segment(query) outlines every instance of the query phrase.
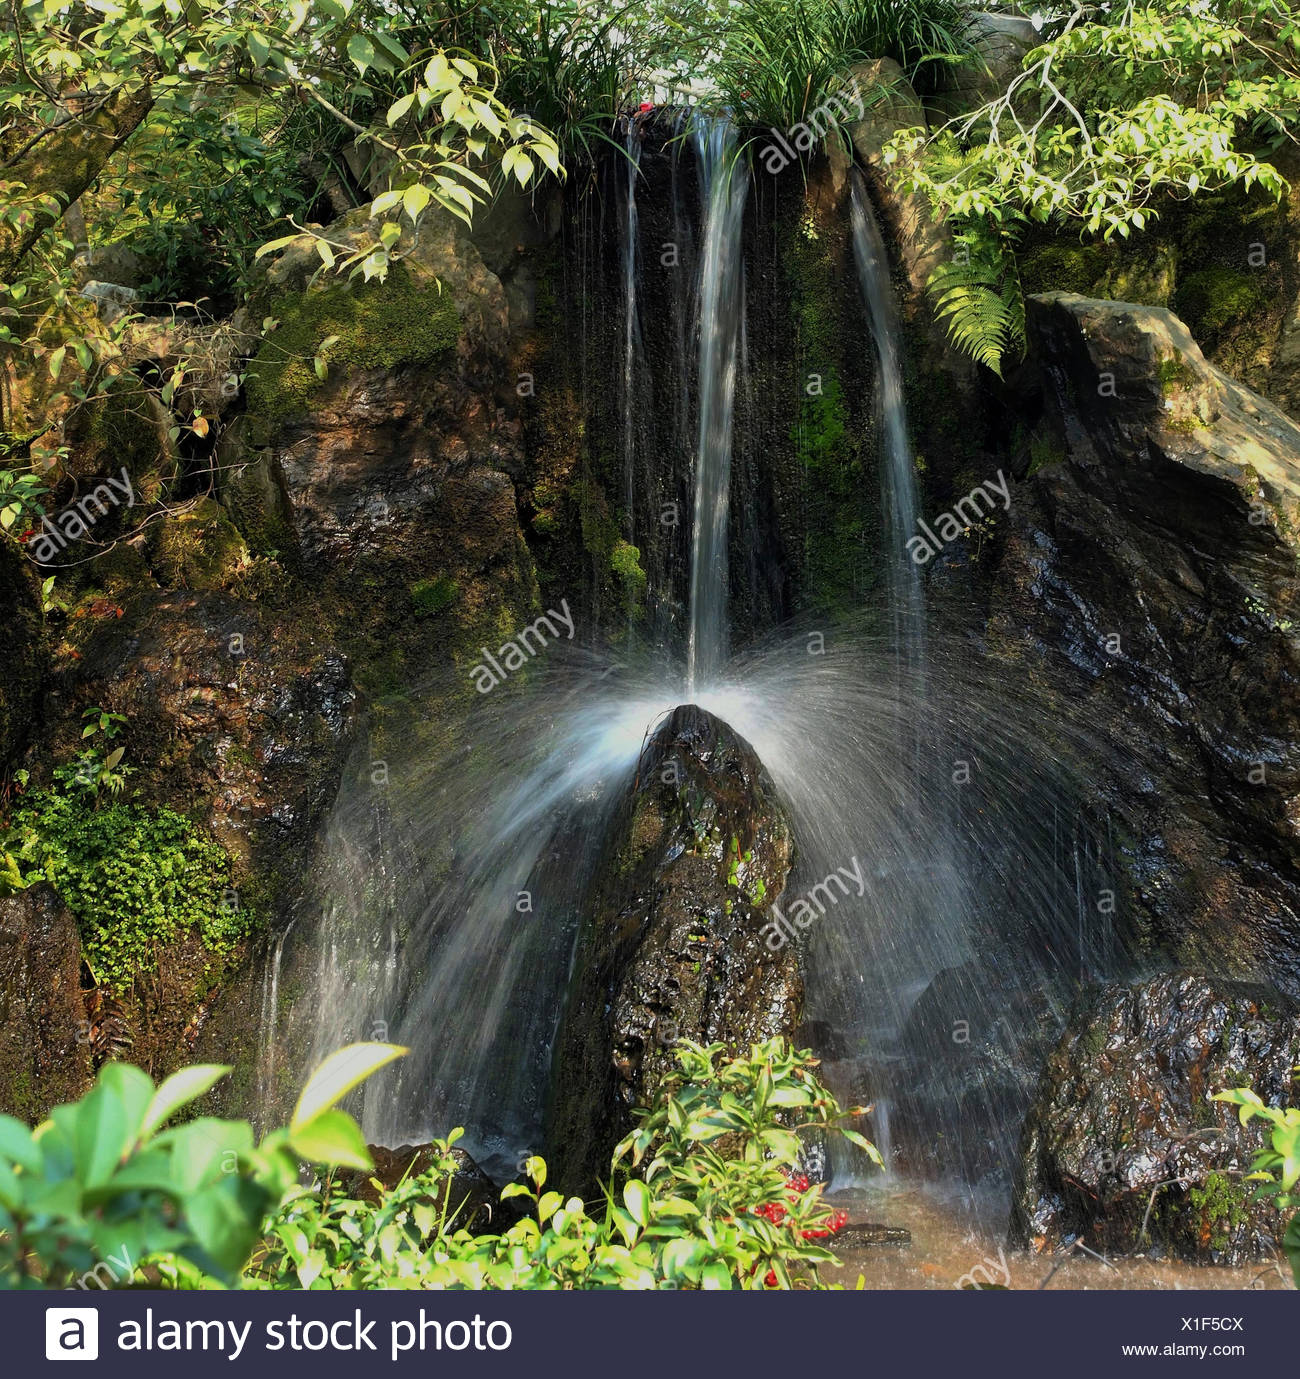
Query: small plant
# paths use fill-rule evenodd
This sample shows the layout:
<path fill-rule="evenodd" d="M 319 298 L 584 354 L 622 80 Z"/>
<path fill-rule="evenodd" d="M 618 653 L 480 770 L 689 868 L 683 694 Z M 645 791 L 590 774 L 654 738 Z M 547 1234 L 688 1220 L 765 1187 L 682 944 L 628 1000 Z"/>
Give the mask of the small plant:
<path fill-rule="evenodd" d="M 131 768 L 121 766 L 124 749 L 92 746 L 73 761 L 54 768 L 52 788 L 12 797 L 7 824 L 0 826 L 0 895 L 14 893 L 42 880 L 54 884 L 78 921 L 84 959 L 98 985 L 117 995 L 129 990 L 138 975 L 155 969 L 160 948 L 185 929 L 195 931 L 212 958 L 223 958 L 252 930 L 256 915 L 240 905 L 231 883 L 230 855 L 186 817 L 170 809 L 119 801 Z M 106 747 L 125 729 L 126 717 L 97 707 L 84 711 L 83 739 L 102 738 Z M 26 773 L 19 773 L 13 783 L 26 788 Z"/>
<path fill-rule="evenodd" d="M 127 777 L 136 768 L 120 766 L 126 750 L 120 747 L 104 752 L 93 746 L 80 754 L 75 761 L 56 768 L 52 773 L 55 781 L 65 789 L 81 791 L 97 803 L 103 790 L 116 799 L 124 789 Z M 127 721 L 125 716 L 96 707 L 85 710 L 82 720 L 87 720 L 82 732 L 82 741 L 100 735 L 109 743 L 120 734 Z"/>
<path fill-rule="evenodd" d="M 472 1235 L 465 1227 L 453 1153 L 459 1130 L 435 1144 L 431 1167 L 367 1202 L 336 1194 L 331 1183 L 287 1187 L 243 1273 L 243 1286 L 255 1288 L 596 1289 L 822 1287 L 816 1269 L 834 1259 L 823 1243 L 845 1220 L 821 1200 L 821 1189 L 795 1170 L 803 1131 L 841 1132 L 880 1161 L 866 1140 L 842 1125 L 846 1115 L 814 1075 L 815 1060 L 778 1039 L 730 1056 L 722 1045 L 679 1047 L 680 1070 L 616 1152 L 602 1212 L 592 1213 L 581 1199 L 546 1190 L 547 1166 L 539 1156 L 527 1159 L 523 1181 L 508 1185 L 500 1196 L 529 1203 L 530 1214 L 499 1234 Z M 155 1261 L 163 1280 L 181 1289 L 205 1286 L 204 1274 L 187 1259 Z"/>
<path fill-rule="evenodd" d="M 44 517 L 45 511 L 40 500 L 50 491 L 35 474 L 4 469 L 0 471 L 0 530 L 18 535 L 26 525 Z"/>
<path fill-rule="evenodd" d="M 156 1088 L 147 1074 L 127 1064 L 111 1063 L 101 1071 L 92 1090 L 78 1102 L 56 1108 L 35 1131 L 10 1116 L 0 1116 L 0 1286 L 17 1289 L 66 1288 L 90 1276 L 103 1288 L 105 1269 L 119 1286 L 129 1283 L 140 1263 L 160 1254 L 172 1261 L 172 1274 L 233 1284 L 261 1233 L 263 1218 L 296 1186 L 301 1163 L 369 1169 L 372 1165 L 359 1127 L 336 1105 L 353 1087 L 406 1050 L 388 1044 L 356 1044 L 330 1055 L 310 1078 L 299 1099 L 288 1129 L 275 1130 L 258 1145 L 248 1122 L 200 1117 L 165 1130 L 166 1123 L 209 1091 L 231 1069 L 211 1064 L 184 1068 Z"/>
<path fill-rule="evenodd" d="M 1270 1200 L 1280 1210 L 1293 1212 L 1283 1236 L 1282 1247 L 1290 1262 L 1297 1288 L 1300 1288 L 1300 1210 L 1300 1149 L 1300 1107 L 1281 1108 L 1268 1105 L 1249 1086 L 1219 1091 L 1211 1099 L 1238 1106 L 1240 1123 L 1244 1126 L 1257 1117 L 1268 1126 L 1266 1143 L 1256 1154 L 1246 1181 L 1260 1184 L 1254 1195 L 1259 1200 Z"/>

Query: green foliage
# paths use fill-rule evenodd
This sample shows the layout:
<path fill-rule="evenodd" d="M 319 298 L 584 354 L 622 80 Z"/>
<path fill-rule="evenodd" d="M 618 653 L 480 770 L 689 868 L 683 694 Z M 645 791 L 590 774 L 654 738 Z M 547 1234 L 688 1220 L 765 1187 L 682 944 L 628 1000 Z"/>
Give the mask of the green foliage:
<path fill-rule="evenodd" d="M 34 525 L 45 515 L 41 499 L 50 491 L 35 474 L 18 470 L 0 469 L 0 531 L 19 535 L 28 524 Z"/>
<path fill-rule="evenodd" d="M 1207 1229 L 1211 1248 L 1217 1250 L 1225 1250 L 1230 1242 L 1230 1233 L 1248 1220 L 1243 1191 L 1224 1173 L 1210 1172 L 1202 1185 L 1190 1189 L 1188 1196 L 1193 1207 L 1201 1213 Z"/>
<path fill-rule="evenodd" d="M 928 283 L 937 318 L 944 323 L 955 346 L 1000 376 L 1004 359 L 1020 357 L 1025 347 L 1025 304 L 1015 260 L 1006 236 L 990 233 L 977 222 L 954 235 L 955 256 L 937 266 Z"/>
<path fill-rule="evenodd" d="M 532 1213 L 500 1235 L 475 1236 L 459 1226 L 452 1150 L 460 1131 L 437 1143 L 438 1158 L 428 1170 L 369 1203 L 333 1195 L 326 1186 L 292 1193 L 268 1223 L 265 1242 L 246 1270 L 247 1286 L 279 1288 L 743 1288 L 819 1286 L 816 1269 L 834 1258 L 818 1241 L 829 1233 L 832 1216 L 817 1187 L 791 1183 L 802 1131 L 838 1131 L 878 1158 L 863 1138 L 842 1126 L 844 1114 L 813 1074 L 811 1058 L 776 1039 L 731 1058 L 722 1046 L 682 1045 L 679 1072 L 614 1156 L 613 1175 L 622 1187 L 607 1190 L 603 1214 L 591 1215 L 582 1200 L 546 1190 L 547 1169 L 540 1157 L 527 1163 L 527 1182 L 506 1186 L 501 1196 L 528 1200 Z"/>
<path fill-rule="evenodd" d="M 1240 1123 L 1244 1126 L 1257 1117 L 1266 1125 L 1266 1143 L 1256 1154 L 1247 1179 L 1260 1184 L 1255 1195 L 1262 1200 L 1270 1200 L 1279 1209 L 1293 1212 L 1283 1237 L 1282 1246 L 1290 1261 L 1297 1287 L 1300 1287 L 1300 1209 L 1300 1135 L 1300 1107 L 1281 1108 L 1268 1105 L 1248 1086 L 1216 1092 L 1211 1099 L 1238 1106 Z"/>
<path fill-rule="evenodd" d="M 383 1043 L 354 1045 L 333 1055 L 310 1077 L 288 1126 L 256 1144 L 248 1122 L 199 1118 L 165 1131 L 166 1121 L 204 1094 L 229 1069 L 203 1066 L 180 1071 L 157 1089 L 139 1069 L 110 1063 L 81 1102 L 60 1108 L 35 1133 L 14 1119 L 0 1116 L 0 1286 L 65 1287 L 92 1272 L 99 1286 L 126 1286 L 141 1261 L 175 1288 L 238 1283 L 251 1288 L 706 1288 L 822 1287 L 816 1269 L 834 1258 L 820 1243 L 837 1224 L 816 1187 L 793 1175 L 803 1132 L 842 1133 L 880 1162 L 813 1073 L 814 1060 L 777 1039 L 730 1057 L 722 1046 L 682 1045 L 679 1072 L 618 1150 L 602 1214 L 590 1215 L 583 1201 L 546 1190 L 547 1165 L 535 1156 L 502 1197 L 527 1199 L 532 1213 L 499 1235 L 474 1236 L 462 1227 L 452 1148 L 460 1131 L 437 1143 L 431 1168 L 366 1202 L 335 1194 L 329 1178 L 308 1188 L 298 1182 L 298 1162 L 366 1170 L 372 1167 L 357 1124 L 336 1106 L 364 1078 L 405 1051 Z"/>
<path fill-rule="evenodd" d="M 126 1064 L 111 1063 L 102 1070 L 93 1089 L 77 1103 L 56 1108 L 34 1132 L 15 1118 L 0 1115 L 0 1286 L 8 1288 L 65 1288 L 92 1277 L 98 1287 L 129 1285 L 139 1264 L 157 1254 L 182 1263 L 172 1274 L 206 1275 L 226 1284 L 233 1283 L 258 1238 L 264 1217 L 296 1186 L 300 1163 L 371 1167 L 358 1126 L 335 1105 L 356 1083 L 406 1050 L 383 1044 L 358 1044 L 334 1053 L 308 1081 L 289 1129 L 276 1130 L 256 1145 L 249 1123 L 200 1117 L 166 1130 L 168 1120 L 203 1096 L 230 1069 L 219 1066 L 194 1066 L 179 1071 L 157 1088 L 145 1073 Z"/>
<path fill-rule="evenodd" d="M 751 125 L 789 129 L 837 97 L 842 101 L 846 70 L 858 61 L 889 56 L 899 62 L 908 77 L 924 87 L 926 75 L 942 64 L 963 60 L 970 52 L 966 11 L 957 0 L 751 0 L 727 7 L 719 22 L 719 55 L 708 70 L 721 92 L 721 104 Z"/>
<path fill-rule="evenodd" d="M 0 832 L 0 890 L 15 890 L 45 879 L 57 888 L 78 921 L 85 960 L 97 983 L 119 993 L 129 988 L 138 974 L 155 970 L 160 948 L 186 929 L 196 932 L 215 959 L 226 955 L 252 928 L 254 916 L 231 901 L 230 859 L 226 851 L 183 816 L 167 808 L 155 810 L 131 802 L 100 808 L 100 789 L 115 793 L 121 789 L 120 747 L 105 755 L 93 747 L 75 762 L 55 770 L 56 787 L 24 797 L 15 809 L 8 829 Z M 104 715 L 113 730 L 120 716 Z M 99 732 L 98 717 L 87 730 Z"/>
<path fill-rule="evenodd" d="M 1167 203 L 1229 186 L 1260 187 L 1277 199 L 1287 183 L 1263 155 L 1285 141 L 1295 142 L 1294 126 L 1300 106 L 1300 49 L 1295 14 L 1286 0 L 1226 0 L 1222 4 L 1188 7 L 1179 0 L 1149 0 L 1120 7 L 1078 5 L 1043 44 L 1025 56 L 1022 70 L 996 98 L 931 133 L 923 128 L 902 132 L 887 149 L 887 157 L 903 166 L 906 184 L 927 197 L 936 217 L 1004 246 L 1019 222 L 1070 224 L 1106 240 L 1142 231 Z M 948 319 L 964 328 L 953 339 L 983 362 L 1002 361 L 1010 337 L 993 298 L 1005 300 L 1012 274 L 1002 269 L 984 297 L 965 284 Z"/>

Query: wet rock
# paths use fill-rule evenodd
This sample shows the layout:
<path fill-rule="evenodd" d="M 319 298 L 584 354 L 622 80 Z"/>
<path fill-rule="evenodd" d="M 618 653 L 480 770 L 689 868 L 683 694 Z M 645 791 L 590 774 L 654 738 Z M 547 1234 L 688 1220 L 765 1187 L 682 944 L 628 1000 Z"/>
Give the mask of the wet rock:
<path fill-rule="evenodd" d="M 287 622 L 265 608 L 221 593 L 153 592 L 128 600 L 120 618 L 106 618 L 87 638 L 78 664 L 61 676 L 51 699 L 51 711 L 61 717 L 55 757 L 63 760 L 76 753 L 80 704 L 100 704 L 126 715 L 128 760 L 139 769 L 131 784 L 151 799 L 200 818 L 230 852 L 247 863 L 300 865 L 313 825 L 335 789 L 352 722 L 355 696 L 345 662 L 334 647 L 306 622 Z"/>
<path fill-rule="evenodd" d="M 676 1064 L 674 1045 L 680 1038 L 739 1047 L 780 1034 L 793 1037 L 799 1025 L 803 992 L 797 955 L 790 944 L 771 952 L 763 939 L 769 909 L 784 887 L 793 854 L 790 831 L 770 779 L 750 745 L 712 715 L 694 706 L 682 706 L 658 729 L 639 762 L 637 777 L 610 832 L 579 935 L 569 1000 L 557 1042 L 547 1123 L 548 1156 L 563 1183 L 576 1191 L 607 1175 L 612 1147 L 631 1124 L 630 1109 L 649 1102 Z"/>
<path fill-rule="evenodd" d="M 0 1111 L 35 1124 L 54 1106 L 77 1099 L 91 1084 L 91 1060 L 86 1014 L 81 993 L 81 947 L 76 921 L 51 886 L 42 883 L 0 902 Z"/>
<path fill-rule="evenodd" d="M 877 1223 L 856 1223 L 850 1222 L 837 1231 L 827 1243 L 836 1252 L 859 1249 L 883 1245 L 905 1246 L 911 1244 L 912 1237 L 909 1229 Z"/>
<path fill-rule="evenodd" d="M 258 921 L 273 926 L 298 889 L 318 821 L 333 798 L 353 725 L 356 695 L 346 661 L 311 619 L 288 620 L 271 608 L 220 593 L 161 592 L 146 587 L 109 610 L 83 634 L 80 657 L 53 679 L 44 706 L 50 733 L 48 761 L 71 761 L 81 748 L 81 710 L 90 703 L 125 715 L 125 762 L 135 770 L 129 785 L 145 804 L 170 807 L 203 825 L 233 857 L 231 890 L 222 903 L 250 910 Z M 230 953 L 221 986 L 214 989 L 211 955 L 195 934 L 184 934 L 160 951 L 157 971 L 137 983 L 122 1004 L 134 1061 L 159 1077 L 191 1061 L 247 1062 L 257 1033 L 248 1013 L 258 1007 L 251 972 L 238 973 L 247 950 Z"/>
<path fill-rule="evenodd" d="M 1113 985 L 1088 990 L 1047 1065 L 1037 1099 L 1024 1128 L 1021 1166 L 1013 1204 L 1012 1241 L 1047 1250 L 1077 1238 L 1103 1254 L 1158 1248 L 1180 1258 L 1225 1264 L 1272 1256 L 1284 1221 L 1275 1208 L 1255 1201 L 1241 1179 L 1264 1135 L 1257 1122 L 1241 1128 L 1233 1108 L 1207 1099 L 1212 1092 L 1249 1082 L 1270 1105 L 1293 1104 L 1300 1088 L 1291 1071 L 1300 1059 L 1300 1008 L 1277 992 L 1179 971 L 1131 986 Z"/>
<path fill-rule="evenodd" d="M 44 641 L 44 624 L 35 572 L 14 543 L 6 538 L 0 538 L 0 624 L 4 626 L 5 646 L 0 661 L 0 769 L 12 761 L 26 745 L 32 728 L 34 701 L 47 667 L 47 655 Z"/>
<path fill-rule="evenodd" d="M 1162 309 L 1054 293 L 1029 300 L 1031 359 L 1038 390 L 1021 398 L 1021 415 L 1033 424 L 1029 480 L 1015 485 L 988 597 L 989 652 L 1067 721 L 1102 733 L 1108 750 L 1075 762 L 1111 815 L 1116 848 L 1124 863 L 1109 893 L 1087 899 L 1124 917 L 1131 946 L 1300 994 L 1300 646 L 1299 625 L 1300 428 L 1272 405 L 1209 366 L 1179 319 Z"/>
<path fill-rule="evenodd" d="M 277 323 L 249 365 L 248 416 L 244 429 L 249 463 L 270 464 L 286 496 L 299 551 L 309 566 L 345 564 L 376 555 L 427 566 L 443 535 L 448 497 L 463 488 L 475 490 L 485 511 L 508 499 L 513 522 L 514 489 L 503 472 L 519 466 L 517 434 L 505 418 L 504 403 L 516 399 L 502 372 L 509 343 L 509 312 L 504 288 L 458 222 L 449 216 L 430 215 L 398 245 L 399 260 L 384 282 L 352 285 L 307 282 L 320 266 L 309 238 L 291 245 L 272 265 L 256 299 L 256 311 Z M 328 228 L 335 244 L 361 244 L 374 237 L 378 227 L 357 211 Z M 329 336 L 327 377 L 318 378 L 311 358 Z"/>

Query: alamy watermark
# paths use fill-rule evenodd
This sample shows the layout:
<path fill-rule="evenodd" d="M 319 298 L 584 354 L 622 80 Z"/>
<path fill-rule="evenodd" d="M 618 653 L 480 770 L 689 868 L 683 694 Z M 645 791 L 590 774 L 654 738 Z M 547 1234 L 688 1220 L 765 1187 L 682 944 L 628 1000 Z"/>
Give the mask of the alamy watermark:
<path fill-rule="evenodd" d="M 566 600 L 561 601 L 562 614 L 553 608 L 499 647 L 495 656 L 484 646 L 480 648 L 483 661 L 474 665 L 470 672 L 478 692 L 485 694 L 502 682 L 510 672 L 520 669 L 546 645 L 549 640 L 558 640 L 560 626 L 568 628 L 568 639 L 573 640 L 575 624 Z"/>
<path fill-rule="evenodd" d="M 799 121 L 784 132 L 770 127 L 772 142 L 765 143 L 759 153 L 767 173 L 777 175 L 802 155 L 814 151 L 830 131 L 853 120 L 860 121 L 865 117 L 865 102 L 858 81 L 854 80 L 832 94 L 808 114 L 806 120 Z M 846 104 L 845 95 L 852 95 L 852 104 Z"/>
<path fill-rule="evenodd" d="M 26 538 L 27 551 L 33 560 L 42 565 L 52 564 L 56 556 L 87 533 L 92 525 L 115 507 L 134 506 L 135 496 L 127 466 L 123 466 L 120 478 L 107 478 L 76 502 L 63 509 L 54 519 L 44 515 L 41 525 Z"/>
<path fill-rule="evenodd" d="M 910 537 L 906 543 L 912 561 L 920 566 L 926 564 L 947 544 L 956 539 L 995 509 L 997 498 L 1002 498 L 1003 512 L 1010 509 L 1009 483 L 999 468 L 996 479 L 982 482 L 955 504 L 951 512 L 945 512 L 935 519 L 933 528 L 923 519 L 918 518 L 918 525 L 923 534 Z"/>
<path fill-rule="evenodd" d="M 852 859 L 852 871 L 843 866 L 811 888 L 806 896 L 799 897 L 789 907 L 787 915 L 775 901 L 771 907 L 771 919 L 760 932 L 768 949 L 774 952 L 778 951 L 801 930 L 808 928 L 815 919 L 824 915 L 829 907 L 850 895 L 849 881 L 855 884 L 858 899 L 865 895 L 865 873 L 855 855 Z M 835 895 L 835 888 L 839 889 L 840 895 Z"/>

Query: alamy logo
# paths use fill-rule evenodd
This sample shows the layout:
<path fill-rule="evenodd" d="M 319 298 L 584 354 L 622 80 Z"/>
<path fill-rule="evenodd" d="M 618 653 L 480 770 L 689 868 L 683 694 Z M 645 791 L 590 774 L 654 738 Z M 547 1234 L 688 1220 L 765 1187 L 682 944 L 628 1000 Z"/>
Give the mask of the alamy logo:
<path fill-rule="evenodd" d="M 95 1360 L 99 1358 L 98 1313 L 95 1308 L 46 1308 L 46 1360 Z"/>

